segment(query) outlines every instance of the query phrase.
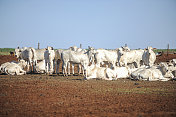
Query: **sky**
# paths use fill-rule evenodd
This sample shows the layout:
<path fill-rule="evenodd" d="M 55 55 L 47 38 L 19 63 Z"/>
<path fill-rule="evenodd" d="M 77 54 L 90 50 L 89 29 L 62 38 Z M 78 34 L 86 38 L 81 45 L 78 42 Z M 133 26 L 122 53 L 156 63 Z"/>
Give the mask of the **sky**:
<path fill-rule="evenodd" d="M 88 48 L 88 46 L 95 47 L 93 48 L 115 49 L 125 45 L 126 44 L 132 49 L 145 48 L 148 46 L 152 46 L 154 48 L 163 49 L 167 48 L 168 43 L 170 48 L 176 48 L 176 0 L 0 0 L 0 48 L 8 48 L 27 47 L 32 47 L 37 48 L 38 43 L 40 43 L 40 48 L 46 48 L 47 46 L 51 46 L 57 49 L 61 48 L 66 49 L 74 45 L 79 47 L 81 43 L 83 48 Z"/>

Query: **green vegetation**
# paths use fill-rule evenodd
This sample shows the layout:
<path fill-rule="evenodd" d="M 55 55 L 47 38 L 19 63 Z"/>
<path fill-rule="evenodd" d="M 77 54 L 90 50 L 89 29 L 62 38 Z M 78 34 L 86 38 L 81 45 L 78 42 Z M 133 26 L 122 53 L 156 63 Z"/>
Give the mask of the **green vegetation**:
<path fill-rule="evenodd" d="M 155 53 L 160 52 L 162 52 L 162 50 L 165 54 L 167 51 L 167 49 L 155 49 L 154 51 Z M 176 52 L 176 49 L 169 49 L 169 52 L 173 52 L 172 53 Z"/>
<path fill-rule="evenodd" d="M 0 55 L 10 55 L 10 52 L 14 52 L 16 50 L 13 48 L 0 48 Z"/>

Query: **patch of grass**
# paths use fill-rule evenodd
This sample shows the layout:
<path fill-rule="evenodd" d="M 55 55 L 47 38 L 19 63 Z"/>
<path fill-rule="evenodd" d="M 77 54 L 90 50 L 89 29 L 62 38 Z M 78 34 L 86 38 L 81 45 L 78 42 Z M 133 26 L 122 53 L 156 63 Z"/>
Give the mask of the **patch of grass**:
<path fill-rule="evenodd" d="M 129 88 L 131 89 L 125 88 L 126 89 L 122 88 L 115 88 L 117 89 L 109 88 L 94 89 L 93 88 L 93 92 L 98 93 L 112 93 L 116 92 L 114 93 L 129 94 L 160 94 L 165 95 L 172 94 L 172 92 L 170 92 L 166 89 L 156 88 L 147 88 L 141 87 L 137 87 L 135 88 Z"/>
<path fill-rule="evenodd" d="M 10 55 L 10 52 L 15 52 L 15 49 L 13 48 L 0 48 L 0 55 Z"/>
<path fill-rule="evenodd" d="M 161 52 L 164 51 L 162 52 L 167 52 L 167 49 L 156 49 L 152 51 L 156 52 L 154 53 Z M 169 52 L 176 52 L 176 49 L 169 49 Z"/>
<path fill-rule="evenodd" d="M 139 87 L 141 88 L 136 87 L 138 88 L 126 89 L 120 89 L 119 87 L 117 90 L 116 88 L 117 92 L 124 93 L 129 93 L 144 94 L 165 94 L 163 95 L 173 94 L 166 89 L 156 88 L 149 88 Z"/>

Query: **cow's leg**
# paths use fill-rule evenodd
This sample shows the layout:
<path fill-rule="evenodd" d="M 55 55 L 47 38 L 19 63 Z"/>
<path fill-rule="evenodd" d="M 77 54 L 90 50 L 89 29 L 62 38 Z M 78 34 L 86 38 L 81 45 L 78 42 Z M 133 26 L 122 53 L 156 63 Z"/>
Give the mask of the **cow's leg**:
<path fill-rule="evenodd" d="M 57 66 L 57 62 L 54 58 L 53 63 L 53 73 L 57 73 L 55 70 L 57 69 L 55 67 Z"/>
<path fill-rule="evenodd" d="M 63 72 L 64 76 L 68 76 L 67 73 L 67 62 L 63 62 Z"/>
<path fill-rule="evenodd" d="M 82 68 L 81 64 L 78 64 L 78 73 L 80 76 Z"/>
<path fill-rule="evenodd" d="M 87 77 L 86 76 L 86 73 L 85 75 L 86 71 L 85 65 L 86 66 L 83 62 L 81 65 L 83 69 L 83 76 Z"/>
<path fill-rule="evenodd" d="M 27 69 L 28 73 L 30 69 L 30 65 L 28 60 L 27 62 Z"/>
<path fill-rule="evenodd" d="M 75 73 L 74 72 L 74 68 L 75 64 L 72 64 L 72 72 L 73 76 Z"/>
<path fill-rule="evenodd" d="M 137 60 L 136 65 L 137 68 L 140 67 L 140 61 L 138 61 Z"/>
<path fill-rule="evenodd" d="M 33 61 L 29 60 L 30 72 L 32 72 L 32 62 Z"/>
<path fill-rule="evenodd" d="M 68 71 L 68 75 L 70 75 L 70 62 L 67 62 Z"/>
<path fill-rule="evenodd" d="M 47 75 L 48 73 L 48 61 L 45 61 L 45 69 Z"/>
<path fill-rule="evenodd" d="M 50 74 L 51 74 L 52 68 L 52 63 L 53 62 L 49 61 L 49 71 L 48 69 L 49 73 Z"/>
<path fill-rule="evenodd" d="M 64 66 L 65 62 L 63 62 L 62 65 L 62 70 L 63 76 L 65 73 L 65 64 Z"/>
<path fill-rule="evenodd" d="M 36 71 L 37 60 L 34 60 L 33 63 L 33 72 L 37 72 Z"/>
<path fill-rule="evenodd" d="M 52 74 L 53 74 L 55 70 L 54 68 L 55 64 L 54 66 L 54 61 L 55 60 L 51 61 L 51 70 Z"/>
<path fill-rule="evenodd" d="M 61 61 L 62 60 L 58 60 L 57 67 L 57 73 L 59 73 L 59 69 Z"/>

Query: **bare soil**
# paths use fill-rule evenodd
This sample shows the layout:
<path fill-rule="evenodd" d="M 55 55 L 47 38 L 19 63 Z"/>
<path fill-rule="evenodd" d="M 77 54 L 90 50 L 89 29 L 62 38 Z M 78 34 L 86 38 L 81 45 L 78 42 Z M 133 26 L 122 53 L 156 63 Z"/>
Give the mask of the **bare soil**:
<path fill-rule="evenodd" d="M 85 81 L 82 76 L 74 76 L 64 77 L 61 75 L 27 74 L 28 75 L 16 76 L 0 75 L 0 117 L 12 117 L 16 116 L 29 117 L 47 116 L 48 117 L 52 116 L 67 117 L 76 117 L 83 116 L 87 117 L 98 116 L 112 116 L 116 117 L 119 116 L 132 116 L 136 117 L 161 116 L 165 117 L 176 116 L 176 81 L 161 82 L 159 81 L 152 82 L 144 81 L 132 81 L 128 79 L 120 79 L 116 81 L 112 81 L 96 80 Z M 12 59 L 12 56 L 0 56 L 0 62 L 1 64 L 8 61 L 16 60 L 16 58 Z M 169 61 L 164 58 L 157 57 L 157 61 Z"/>

